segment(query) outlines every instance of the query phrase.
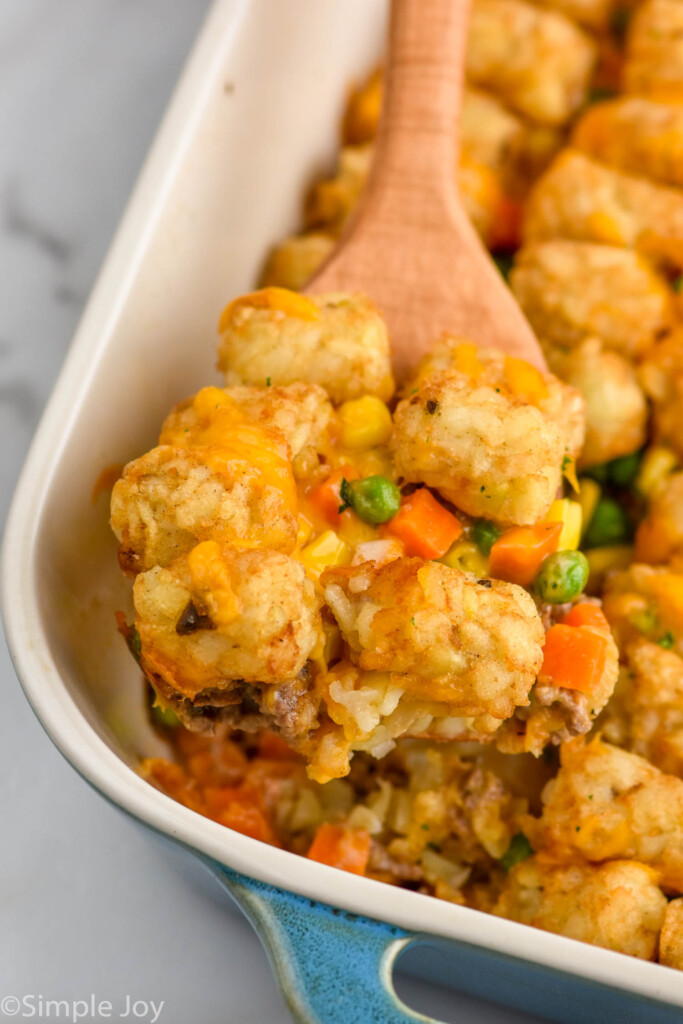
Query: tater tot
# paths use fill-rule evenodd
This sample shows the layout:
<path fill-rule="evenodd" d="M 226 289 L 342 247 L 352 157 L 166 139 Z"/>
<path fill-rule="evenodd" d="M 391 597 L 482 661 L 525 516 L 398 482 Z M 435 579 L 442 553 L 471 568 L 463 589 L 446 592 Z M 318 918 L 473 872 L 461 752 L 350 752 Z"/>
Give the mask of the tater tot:
<path fill-rule="evenodd" d="M 284 386 L 302 381 L 323 386 L 335 403 L 372 393 L 388 401 L 394 388 L 386 325 L 371 301 L 363 296 L 338 294 L 306 298 L 278 289 L 266 289 L 234 301 L 224 311 L 220 325 L 219 366 L 229 387 L 242 385 L 263 386 L 270 384 Z"/>
<path fill-rule="evenodd" d="M 134 587 L 135 623 L 140 639 L 142 664 L 150 679 L 166 690 L 193 699 L 203 691 L 231 691 L 236 683 L 277 684 L 296 678 L 322 639 L 319 598 L 301 563 L 275 551 L 239 550 L 210 541 L 201 543 L 165 568 L 157 567 L 137 576 Z"/>
<path fill-rule="evenodd" d="M 572 21 L 592 30 L 603 30 L 608 29 L 618 4 L 618 0 L 540 0 L 540 5 L 560 12 Z"/>
<path fill-rule="evenodd" d="M 556 777 L 548 783 L 543 792 L 543 812 L 540 819 L 534 819 L 533 832 L 529 837 L 534 848 L 541 848 L 562 861 L 581 858 L 594 862 L 633 859 L 649 865 L 658 872 L 661 886 L 667 891 L 680 892 L 683 888 L 683 780 L 661 772 L 643 758 L 606 743 L 598 737 L 588 743 L 577 739 L 563 745 L 561 752 L 561 767 Z"/>
<path fill-rule="evenodd" d="M 556 238 L 567 238 L 627 247 L 634 246 L 654 252 L 683 237 L 683 192 L 623 172 L 614 170 L 573 149 L 566 149 L 553 163 L 532 190 L 525 213 L 523 235 L 525 241 Z"/>
<path fill-rule="evenodd" d="M 320 579 L 325 598 L 336 619 L 354 662 L 363 670 L 390 673 L 393 682 L 416 697 L 433 702 L 443 702 L 463 716 L 488 715 L 502 719 L 512 714 L 516 705 L 528 703 L 528 695 L 541 662 L 543 631 L 533 600 L 522 588 L 495 580 L 478 580 L 474 576 L 435 562 L 401 557 L 378 568 L 371 562 L 356 567 L 327 570 Z"/>
<path fill-rule="evenodd" d="M 645 518 L 641 521 L 636 534 L 635 556 L 637 561 L 655 564 L 673 562 L 680 563 L 683 558 L 683 472 L 676 472 L 667 478 L 652 496 Z"/>
<path fill-rule="evenodd" d="M 659 333 L 667 329 L 673 321 L 672 294 L 667 282 L 655 272 L 647 260 L 634 251 L 617 247 L 559 239 L 531 243 L 517 253 L 510 281 L 512 289 L 537 335 L 559 347 L 574 347 L 589 335 L 598 335 L 606 346 L 632 359 L 650 345 Z"/>
<path fill-rule="evenodd" d="M 592 865 L 557 863 L 545 856 L 540 855 L 526 860 L 512 869 L 493 912 L 498 915 L 571 938 L 647 960 L 656 959 L 658 936 L 666 914 L 667 901 L 658 886 L 656 873 L 643 864 L 623 859 L 597 866 Z"/>
<path fill-rule="evenodd" d="M 577 348 L 567 351 L 545 346 L 550 366 L 560 378 L 578 390 L 584 399 L 586 434 L 579 461 L 581 468 L 596 465 L 635 451 L 643 445 L 647 436 L 648 412 L 647 402 L 636 371 L 631 363 L 615 352 L 606 350 L 598 338 L 586 338 Z"/>
<path fill-rule="evenodd" d="M 573 145 L 590 156 L 617 169 L 640 175 L 673 186 L 683 187 L 683 108 L 656 102 L 643 97 L 629 96 L 594 105 L 585 112 L 575 126 L 572 139 Z"/>
<path fill-rule="evenodd" d="M 627 647 L 625 668 L 615 694 L 601 722 L 605 737 L 612 742 L 646 759 L 665 773 L 679 776 L 683 775 L 683 659 L 675 652 L 647 640 L 638 640 Z"/>
<path fill-rule="evenodd" d="M 662 643 L 683 657 L 683 573 L 674 566 L 656 566 L 634 563 L 628 569 L 613 572 L 607 576 L 603 596 L 603 608 L 620 649 L 625 652 L 631 642 L 644 638 L 658 643 Z"/>
<path fill-rule="evenodd" d="M 663 925 L 660 933 L 658 962 L 662 964 L 683 971 L 683 898 L 678 898 L 670 901 L 666 908 Z"/>
<path fill-rule="evenodd" d="M 160 444 L 179 445 L 216 443 L 229 445 L 234 434 L 234 425 L 230 414 L 233 407 L 255 424 L 267 430 L 277 429 L 289 445 L 295 477 L 300 478 L 306 475 L 302 470 L 317 462 L 317 455 L 330 447 L 330 429 L 334 421 L 334 412 L 325 390 L 316 384 L 297 383 L 284 387 L 240 387 L 224 389 L 205 389 L 176 407 L 164 422 L 160 437 Z"/>
<path fill-rule="evenodd" d="M 482 90 L 470 87 L 464 89 L 460 129 L 461 133 L 461 148 L 471 159 L 501 172 L 505 171 L 512 151 L 521 144 L 521 137 L 524 129 L 522 120 L 503 105 L 497 97 Z"/>
<path fill-rule="evenodd" d="M 591 39 L 561 14 L 536 7 L 521 0 L 475 0 L 471 14 L 466 59 L 466 73 L 473 84 L 494 90 L 510 107 L 541 123 L 555 125 L 566 121 L 584 101 L 596 55 L 595 45 Z"/>
<path fill-rule="evenodd" d="M 623 70 L 623 84 L 625 91 L 640 94 L 665 103 L 680 103 L 683 98 L 683 6 L 676 0 L 647 0 L 635 11 L 627 38 L 626 57 Z"/>
<path fill-rule="evenodd" d="M 341 234 L 351 212 L 357 204 L 366 181 L 372 161 L 373 149 L 371 145 L 345 147 L 340 151 L 337 169 L 333 177 L 315 183 L 307 198 L 305 214 L 306 226 L 310 229 L 322 229 L 336 238 Z"/>
<path fill-rule="evenodd" d="M 261 276 L 261 286 L 277 286 L 296 291 L 303 288 L 315 272 L 330 255 L 336 244 L 335 240 L 331 235 L 320 232 L 312 232 L 290 237 L 272 250 Z"/>
<path fill-rule="evenodd" d="M 383 100 L 383 77 L 381 69 L 376 69 L 366 80 L 353 89 L 346 108 L 342 129 L 342 136 L 344 144 L 357 145 L 371 141 L 376 134 L 379 122 Z"/>
<path fill-rule="evenodd" d="M 468 514 L 485 517 L 506 524 L 532 524 L 545 515 L 560 484 L 564 457 L 577 455 L 583 436 L 583 404 L 578 392 L 549 375 L 543 375 L 522 363 L 531 374 L 531 391 L 517 379 L 518 362 L 493 349 L 478 350 L 461 339 L 445 338 L 428 355 L 418 368 L 414 386 L 396 408 L 392 444 L 397 474 L 407 481 L 427 483 Z"/>
<path fill-rule="evenodd" d="M 290 553 L 295 547 L 297 530 L 296 499 L 290 460 L 274 452 L 274 466 L 262 468 L 250 458 L 250 446 L 241 450 L 220 446 L 178 448 L 163 444 L 126 466 L 122 477 L 114 486 L 111 502 L 111 525 L 120 543 L 119 559 L 123 569 L 131 574 L 164 565 L 188 551 L 199 541 L 212 539 L 254 547 L 268 547 Z"/>
<path fill-rule="evenodd" d="M 654 440 L 668 444 L 679 456 L 683 458 L 683 431 L 681 427 L 681 411 L 683 400 L 683 331 L 677 330 L 651 348 L 640 365 L 639 375 L 646 394 L 652 403 Z"/>

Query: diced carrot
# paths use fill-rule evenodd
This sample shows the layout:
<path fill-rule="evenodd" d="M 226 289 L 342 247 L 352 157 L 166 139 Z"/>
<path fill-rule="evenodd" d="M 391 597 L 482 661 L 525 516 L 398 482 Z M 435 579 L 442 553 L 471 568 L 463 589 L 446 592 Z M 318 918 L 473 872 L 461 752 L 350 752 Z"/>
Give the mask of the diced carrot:
<path fill-rule="evenodd" d="M 602 630 L 606 632 L 610 632 L 610 627 L 607 619 L 601 607 L 595 604 L 588 602 L 581 602 L 573 607 L 570 612 L 561 619 L 561 624 L 574 627 L 589 626 Z"/>
<path fill-rule="evenodd" d="M 505 195 L 501 195 L 497 205 L 496 215 L 491 228 L 490 248 L 495 251 L 517 248 L 520 244 L 523 207 L 519 202 Z"/>
<path fill-rule="evenodd" d="M 341 484 L 343 479 L 350 480 L 358 479 L 359 475 L 358 471 L 350 466 L 344 466 L 335 470 L 319 485 L 309 493 L 308 498 L 314 509 L 333 526 L 337 526 L 340 521 L 339 509 L 342 504 L 340 493 Z"/>
<path fill-rule="evenodd" d="M 459 519 L 442 506 L 427 488 L 421 488 L 402 500 L 401 506 L 398 512 L 386 525 L 385 532 L 403 542 L 406 555 L 434 559 L 442 557 L 463 533 L 463 527 Z"/>
<path fill-rule="evenodd" d="M 222 775 L 239 776 L 243 775 L 248 766 L 248 761 L 246 756 L 242 749 L 235 743 L 226 738 L 223 738 L 215 742 L 216 760 L 218 769 Z"/>
<path fill-rule="evenodd" d="M 215 777 L 216 767 L 214 758 L 212 754 L 209 750 L 204 750 L 192 755 L 187 759 L 187 765 L 189 774 L 198 781 L 200 785 L 209 785 L 215 781 Z"/>
<path fill-rule="evenodd" d="M 557 550 L 562 529 L 562 523 L 542 523 L 534 526 L 514 527 L 508 530 L 493 544 L 490 554 L 489 569 L 490 575 L 522 586 L 530 586 L 534 580 L 542 563 L 546 557 Z"/>
<path fill-rule="evenodd" d="M 217 814 L 216 821 L 240 833 L 276 846 L 280 845 L 272 828 L 264 813 L 255 805 L 239 800 L 234 800 L 224 809 Z"/>
<path fill-rule="evenodd" d="M 214 738 L 204 733 L 195 732 L 181 727 L 174 736 L 174 744 L 182 755 L 188 757 L 195 753 L 209 749 Z"/>
<path fill-rule="evenodd" d="M 312 844 L 307 854 L 308 858 L 355 874 L 364 875 L 366 871 L 370 852 L 370 835 L 366 831 L 325 823 L 318 827 Z"/>
<path fill-rule="evenodd" d="M 543 655 L 543 661 L 539 674 L 539 681 L 555 686 L 589 692 L 598 684 L 605 669 L 610 640 L 605 632 L 589 625 L 574 626 L 563 624 L 558 624 L 551 627 L 546 634 Z"/>
<path fill-rule="evenodd" d="M 300 756 L 279 736 L 267 730 L 260 733 L 258 744 L 258 756 L 268 760 L 301 761 Z"/>
<path fill-rule="evenodd" d="M 217 816 L 222 812 L 229 809 L 233 803 L 245 803 L 245 791 L 239 786 L 231 786 L 227 785 L 223 786 L 216 785 L 214 786 L 205 786 L 203 793 L 208 814 L 212 816 Z M 252 803 L 257 806 L 259 802 L 254 793 Z"/>
<path fill-rule="evenodd" d="M 190 779 L 181 766 L 176 763 L 164 758 L 149 758 L 142 761 L 141 768 L 142 775 L 168 795 L 189 808 L 202 814 L 206 813 L 204 802 L 194 780 Z"/>

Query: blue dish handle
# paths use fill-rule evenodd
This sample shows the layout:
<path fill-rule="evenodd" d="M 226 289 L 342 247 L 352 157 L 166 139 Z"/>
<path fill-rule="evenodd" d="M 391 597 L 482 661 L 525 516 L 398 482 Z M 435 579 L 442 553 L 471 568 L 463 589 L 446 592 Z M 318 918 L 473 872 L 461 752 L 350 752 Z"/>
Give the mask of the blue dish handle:
<path fill-rule="evenodd" d="M 416 937 L 402 929 L 328 906 L 241 875 L 215 862 L 210 862 L 209 867 L 231 894 L 252 924 L 263 943 L 291 1013 L 299 1024 L 438 1024 L 431 1019 L 412 1011 L 399 1000 L 392 985 L 392 970 L 397 957 Z"/>

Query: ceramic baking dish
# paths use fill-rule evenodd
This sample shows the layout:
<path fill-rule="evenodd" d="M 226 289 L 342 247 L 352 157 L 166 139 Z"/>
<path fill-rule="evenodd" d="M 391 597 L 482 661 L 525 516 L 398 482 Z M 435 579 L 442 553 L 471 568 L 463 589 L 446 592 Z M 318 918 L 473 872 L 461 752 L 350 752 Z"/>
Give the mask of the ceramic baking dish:
<path fill-rule="evenodd" d="M 391 967 L 397 955 L 420 935 L 446 943 L 439 953 L 422 954 L 422 970 L 464 990 L 561 1021 L 673 1022 L 683 1017 L 683 976 L 677 972 L 313 863 L 231 831 L 179 805 L 144 782 L 134 771 L 139 757 L 164 751 L 145 722 L 138 673 L 114 628 L 114 610 L 129 607 L 129 586 L 119 573 L 105 495 L 92 502 L 93 483 L 105 466 L 123 462 L 153 445 L 158 425 L 171 404 L 216 378 L 214 367 L 216 317 L 228 299 L 252 285 L 270 243 L 296 226 L 303 188 L 334 158 L 339 117 L 349 81 L 365 72 L 381 52 L 387 6 L 378 0 L 219 0 L 208 17 L 99 279 L 34 442 L 13 502 L 4 544 L 3 604 L 8 643 L 26 694 L 54 742 L 76 768 L 101 793 L 148 827 L 178 842 L 205 861 L 250 916 L 265 943 L 295 1018 L 314 1024 L 393 1024 L 419 1019 L 398 1002 L 391 987 Z"/>

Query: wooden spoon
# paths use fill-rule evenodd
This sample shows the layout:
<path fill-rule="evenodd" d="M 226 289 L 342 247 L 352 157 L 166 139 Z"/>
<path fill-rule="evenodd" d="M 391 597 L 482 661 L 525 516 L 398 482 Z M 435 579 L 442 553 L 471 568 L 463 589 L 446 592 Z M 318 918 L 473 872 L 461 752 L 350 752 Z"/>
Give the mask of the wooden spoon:
<path fill-rule="evenodd" d="M 469 0 L 392 0 L 383 110 L 371 172 L 356 212 L 336 250 L 307 286 L 307 292 L 362 291 L 374 300 L 386 318 L 391 336 L 395 371 L 399 380 L 404 377 L 444 331 L 467 337 L 480 346 L 494 346 L 546 369 L 541 349 L 529 325 L 465 214 L 457 186 L 459 131 Z"/>

